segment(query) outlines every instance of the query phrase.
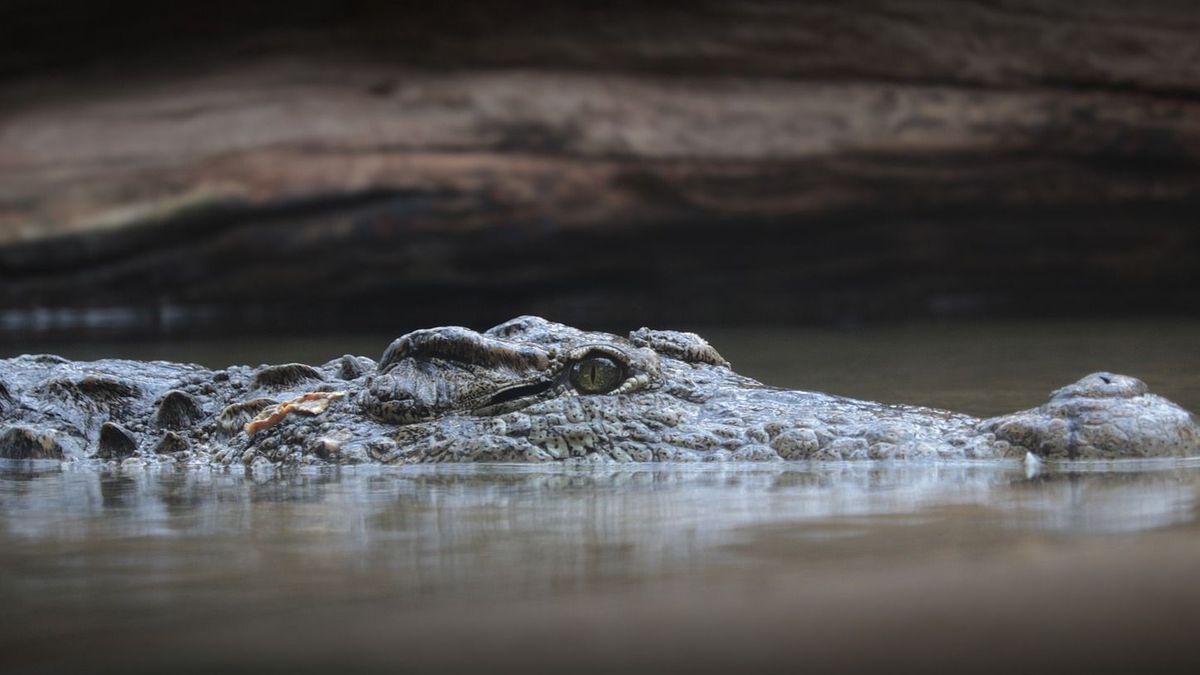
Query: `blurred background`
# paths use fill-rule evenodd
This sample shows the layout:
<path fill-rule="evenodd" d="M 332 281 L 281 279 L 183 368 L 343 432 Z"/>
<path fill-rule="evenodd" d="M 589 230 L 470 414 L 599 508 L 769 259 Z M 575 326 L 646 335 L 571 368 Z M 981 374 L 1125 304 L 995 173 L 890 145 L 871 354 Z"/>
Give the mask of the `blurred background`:
<path fill-rule="evenodd" d="M 1200 195 L 1200 6 L 1186 0 L 1145 2 L 1048 0 L 799 2 L 707 1 L 677 2 L 196 2 L 4 0 L 0 6 L 0 334 L 7 341 L 147 336 L 391 332 L 447 322 L 481 328 L 525 312 L 588 327 L 796 324 L 837 325 L 928 319 L 1196 316 L 1200 235 L 1195 222 Z"/>

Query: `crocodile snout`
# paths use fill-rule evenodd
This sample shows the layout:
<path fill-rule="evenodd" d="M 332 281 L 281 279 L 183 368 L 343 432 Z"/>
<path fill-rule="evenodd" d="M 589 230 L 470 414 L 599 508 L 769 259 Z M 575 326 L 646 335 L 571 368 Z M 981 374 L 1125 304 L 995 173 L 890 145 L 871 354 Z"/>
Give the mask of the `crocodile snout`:
<path fill-rule="evenodd" d="M 1053 459 L 1108 459 L 1126 457 L 1188 456 L 1200 453 L 1200 428 L 1194 415 L 1166 399 L 1151 393 L 1145 383 L 1133 377 L 1108 373 L 1094 373 L 1054 392 L 1047 403 L 1037 408 L 987 420 L 980 424 L 981 431 L 994 433 L 997 439 L 1006 442 L 1018 450 Z"/>

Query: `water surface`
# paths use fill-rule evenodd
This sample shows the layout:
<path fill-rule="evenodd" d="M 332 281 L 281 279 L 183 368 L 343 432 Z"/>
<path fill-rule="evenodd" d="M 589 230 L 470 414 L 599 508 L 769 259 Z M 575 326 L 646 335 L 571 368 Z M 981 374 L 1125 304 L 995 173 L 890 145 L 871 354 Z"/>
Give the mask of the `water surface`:
<path fill-rule="evenodd" d="M 267 476 L 220 470 L 95 470 L 52 463 L 8 463 L 0 468 L 0 662 L 5 672 L 121 671 L 403 672 L 766 671 L 991 669 L 996 671 L 1153 669 L 1197 672 L 1195 637 L 1200 618 L 1200 463 L 1164 461 L 1029 471 L 1019 463 L 886 463 L 591 467 L 532 466 L 362 467 Z M 1051 389 L 1101 367 L 1136 375 L 1191 409 L 1200 409 L 1200 323 L 1157 322 L 919 326 L 851 331 L 703 331 L 740 370 L 770 383 L 992 414 L 1040 403 Z M 199 361 L 214 366 L 237 362 L 322 361 L 348 351 L 376 355 L 389 336 L 369 336 L 351 341 L 312 340 L 59 346 L 54 350 L 75 357 L 114 355 Z"/>

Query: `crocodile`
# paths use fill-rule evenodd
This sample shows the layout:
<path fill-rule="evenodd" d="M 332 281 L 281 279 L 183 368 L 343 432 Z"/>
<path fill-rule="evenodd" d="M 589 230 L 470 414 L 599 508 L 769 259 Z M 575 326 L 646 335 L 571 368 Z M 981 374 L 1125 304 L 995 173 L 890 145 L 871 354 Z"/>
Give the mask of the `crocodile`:
<path fill-rule="evenodd" d="M 521 316 L 480 333 L 460 326 L 416 330 L 393 341 L 378 360 L 348 354 L 319 366 L 294 363 L 213 370 L 193 364 L 121 360 L 73 361 L 50 355 L 25 355 L 0 361 L 0 458 L 266 466 L 282 465 L 494 461 L 573 462 L 972 459 L 1036 458 L 1066 460 L 1199 455 L 1200 431 L 1195 416 L 1152 392 L 1138 378 L 1097 372 L 1056 391 L 1039 407 L 987 419 L 928 407 L 870 402 L 828 394 L 775 388 L 736 373 L 715 348 L 694 333 L 643 328 L 623 336 L 581 330 L 533 316 Z"/>

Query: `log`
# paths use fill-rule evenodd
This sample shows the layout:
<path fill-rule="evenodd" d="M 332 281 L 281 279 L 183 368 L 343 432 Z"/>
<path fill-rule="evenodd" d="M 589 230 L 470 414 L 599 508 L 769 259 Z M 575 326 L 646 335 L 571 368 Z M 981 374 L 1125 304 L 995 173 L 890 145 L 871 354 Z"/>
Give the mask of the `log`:
<path fill-rule="evenodd" d="M 432 12 L 389 3 L 220 6 L 225 12 L 185 4 L 170 17 L 151 3 L 122 3 L 102 16 L 92 2 L 0 5 L 0 21 L 20 29 L 0 53 L 0 323 L 8 335 L 75 330 L 224 330 L 232 321 L 244 328 L 398 328 L 437 322 L 484 324 L 525 311 L 585 325 L 751 321 L 841 321 L 938 316 L 1021 316 L 1196 312 L 1200 234 L 1192 221 L 1200 203 L 1200 7 L 1187 3 L 902 1 L 861 3 L 617 3 L 603 11 L 584 3 L 464 3 Z"/>

